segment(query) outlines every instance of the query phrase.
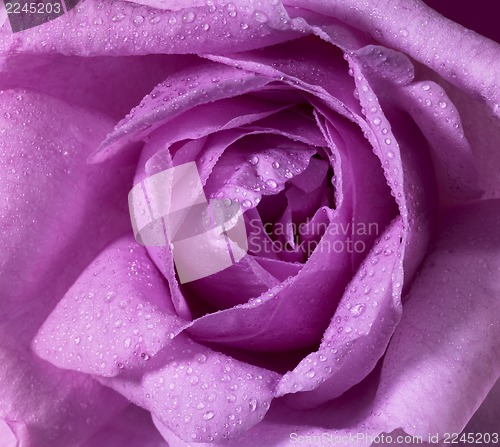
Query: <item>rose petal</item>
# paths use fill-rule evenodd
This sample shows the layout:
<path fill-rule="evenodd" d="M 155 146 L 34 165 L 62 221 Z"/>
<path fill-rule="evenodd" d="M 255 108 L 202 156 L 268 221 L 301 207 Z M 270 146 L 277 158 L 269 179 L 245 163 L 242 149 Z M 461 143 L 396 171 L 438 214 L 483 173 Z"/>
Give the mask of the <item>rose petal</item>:
<path fill-rule="evenodd" d="M 401 322 L 390 344 L 384 361 L 377 401 L 387 428 L 401 427 L 409 434 L 425 436 L 429 433 L 460 433 L 500 376 L 500 346 L 499 301 L 500 241 L 498 229 L 500 222 L 500 200 L 482 202 L 450 212 L 446 217 L 441 231 L 436 239 L 436 245 L 411 289 Z"/>
<path fill-rule="evenodd" d="M 119 239 L 104 249 L 86 269 L 60 302 L 39 331 L 34 341 L 34 348 L 37 354 L 60 368 L 71 369 L 101 376 L 116 376 L 125 368 L 142 368 L 147 360 L 155 355 L 165 347 L 183 322 L 178 318 L 170 301 L 168 286 L 148 256 L 145 248 L 138 245 L 131 235 Z"/>
<path fill-rule="evenodd" d="M 81 446 L 82 447 L 169 447 L 151 421 L 151 416 L 149 412 L 145 411 L 134 405 L 129 405 L 123 412 L 119 414 L 107 425 Z"/>
<path fill-rule="evenodd" d="M 500 381 L 497 380 L 496 384 L 492 388 L 479 408 L 474 414 L 467 424 L 463 431 L 464 433 L 493 434 L 498 432 L 498 422 L 500 419 Z M 483 442 L 488 442 L 485 438 Z M 479 436 L 475 438 L 479 440 Z"/>
<path fill-rule="evenodd" d="M 340 128 L 332 144 L 339 146 L 335 149 L 342 164 L 336 171 L 336 175 L 342 178 L 342 201 L 337 200 L 337 208 L 330 221 L 333 228 L 322 240 L 319 246 L 299 273 L 261 296 L 255 301 L 229 309 L 206 315 L 190 323 L 188 332 L 199 339 L 228 345 L 261 350 L 279 350 L 310 346 L 319 340 L 331 317 L 352 274 L 352 269 L 356 269 L 362 259 L 359 253 L 349 252 L 346 246 L 333 252 L 332 247 L 337 239 L 353 239 L 352 243 L 362 238 L 369 248 L 378 234 L 351 235 L 348 224 L 354 216 L 357 225 L 375 223 L 379 230 L 383 229 L 394 214 L 395 210 L 376 157 L 372 153 L 369 146 L 352 123 L 340 118 L 335 121 Z M 353 210 L 352 196 L 357 196 Z M 365 176 L 366 171 L 375 173 L 369 177 Z M 341 233 L 347 229 L 348 234 Z M 297 328 L 291 332 L 290 327 Z"/>
<path fill-rule="evenodd" d="M 485 191 L 484 198 L 500 198 L 500 177 L 498 174 L 498 167 L 500 164 L 500 150 L 497 142 L 500 141 L 500 121 L 496 117 L 492 116 L 486 105 L 476 98 L 472 98 L 462 91 L 451 85 L 445 86 L 447 92 L 452 99 L 460 114 L 466 139 L 469 141 L 474 154 L 475 161 L 479 174 L 480 187 Z"/>
<path fill-rule="evenodd" d="M 276 373 L 238 361 L 198 344 L 181 334 L 174 339 L 170 345 L 156 356 L 150 359 L 143 371 L 129 371 L 117 377 L 101 379 L 101 382 L 120 392 L 133 402 L 152 412 L 156 419 L 186 441 L 202 442 L 227 440 L 247 430 L 261 420 L 267 412 L 274 393 L 274 387 L 278 377 Z"/>
<path fill-rule="evenodd" d="M 322 100 L 334 110 L 350 119 L 358 121 L 361 112 L 359 103 L 352 95 L 354 88 L 353 81 L 347 73 L 347 68 L 341 52 L 336 48 L 314 37 L 309 37 L 296 40 L 293 45 L 283 44 L 248 52 L 241 52 L 227 56 L 206 56 L 210 59 L 233 66 L 238 66 L 246 70 L 277 80 L 284 82 L 295 88 L 305 91 Z"/>
<path fill-rule="evenodd" d="M 357 387 L 340 398 L 322 406 L 321 408 L 302 411 L 291 408 L 281 400 L 274 401 L 264 420 L 233 440 L 234 445 L 245 447 L 254 447 L 258 445 L 264 447 L 288 447 L 292 445 L 307 445 L 313 446 L 328 445 L 343 446 L 356 445 L 368 447 L 372 444 L 368 436 L 376 436 L 379 432 L 366 424 L 366 419 L 370 411 L 376 382 L 373 380 Z M 196 447 L 197 444 L 181 440 L 165 427 L 154 422 L 171 447 Z M 203 444 L 207 447 L 222 447 L 224 443 L 217 443 Z"/>
<path fill-rule="evenodd" d="M 120 119 L 139 103 L 142 98 L 156 85 L 189 60 L 189 57 L 156 55 L 150 56 L 103 58 L 68 57 L 60 55 L 39 55 L 9 54 L 0 58 L 0 85 L 2 89 L 29 88 L 56 97 L 73 105 L 97 110 L 116 119 Z"/>
<path fill-rule="evenodd" d="M 384 109 L 390 107 L 404 110 L 410 114 L 429 143 L 439 185 L 447 198 L 462 200 L 480 197 L 476 166 L 471 149 L 461 130 L 462 124 L 457 109 L 439 85 L 431 81 L 413 82 L 414 68 L 409 59 L 401 53 L 378 46 L 368 46 L 356 51 L 353 56 L 374 89 Z"/>
<path fill-rule="evenodd" d="M 121 231 L 129 225 L 124 196 L 131 178 L 131 160 L 117 159 L 113 165 L 108 164 L 92 168 L 86 168 L 85 158 L 111 128 L 113 123 L 94 111 L 90 112 L 39 93 L 18 90 L 1 92 L 0 119 L 0 146 L 3 175 L 1 181 L 2 208 L 0 224 L 2 228 L 0 281 L 2 289 L 2 306 L 0 312 L 0 418 L 20 424 L 33 445 L 51 447 L 56 443 L 76 447 L 124 406 L 125 401 L 117 394 L 111 392 L 87 376 L 60 370 L 34 356 L 28 349 L 32 338 L 57 301 L 85 265 L 116 231 Z M 99 411 L 104 404 L 108 408 L 105 414 Z"/>
<path fill-rule="evenodd" d="M 213 102 L 219 99 L 237 96 L 259 88 L 269 82 L 267 79 L 244 71 L 233 69 L 223 65 L 205 61 L 201 61 L 175 74 L 159 85 L 125 118 L 118 125 L 101 145 L 98 151 L 90 159 L 95 162 L 103 161 L 119 151 L 124 146 L 132 142 L 139 141 L 152 131 L 183 112 L 199 105 Z M 214 84 L 213 79 L 219 80 Z"/>
<path fill-rule="evenodd" d="M 237 1 L 231 6 L 220 0 L 215 0 L 209 5 L 205 3 L 201 6 L 186 5 L 183 9 L 171 11 L 120 1 L 97 3 L 91 0 L 81 0 L 76 7 L 57 19 L 13 35 L 6 27 L 0 30 L 1 41 L 0 52 L 10 51 L 34 53 L 59 53 L 67 55 L 100 56 L 140 55 L 155 53 L 173 53 L 226 52 L 235 48 L 250 49 L 285 41 L 297 36 L 297 32 L 291 32 L 286 11 L 280 2 L 260 4 L 258 9 L 251 0 Z M 78 29 L 78 33 L 67 33 L 67 29 Z"/>
<path fill-rule="evenodd" d="M 442 16 L 419 0 L 384 0 L 376 3 L 368 2 L 360 3 L 356 0 L 326 3 L 320 0 L 287 0 L 287 6 L 297 6 L 340 19 L 349 25 L 369 33 L 377 40 L 387 46 L 399 50 L 433 69 L 448 81 L 475 96 L 482 95 L 484 99 L 496 116 L 500 116 L 500 96 L 497 81 L 500 77 L 500 45 L 461 26 Z M 431 41 L 427 36 L 433 36 Z"/>
<path fill-rule="evenodd" d="M 288 397 L 288 401 L 295 406 L 313 407 L 339 396 L 363 379 L 373 368 L 383 354 L 399 320 L 401 312 L 400 297 L 403 275 L 401 264 L 403 230 L 400 217 L 389 226 L 372 250 L 350 283 L 341 301 L 317 351 L 307 356 L 290 372 L 281 379 L 277 391 L 278 395 L 301 392 Z"/>

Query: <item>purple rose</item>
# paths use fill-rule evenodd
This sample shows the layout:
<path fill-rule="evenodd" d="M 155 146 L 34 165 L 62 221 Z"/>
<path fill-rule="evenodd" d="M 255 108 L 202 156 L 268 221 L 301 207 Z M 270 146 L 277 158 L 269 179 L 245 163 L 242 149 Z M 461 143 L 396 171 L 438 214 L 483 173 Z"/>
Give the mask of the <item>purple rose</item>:
<path fill-rule="evenodd" d="M 462 445 L 498 443 L 500 351 L 500 152 L 496 146 L 500 138 L 499 45 L 449 20 L 417 0 L 365 1 L 277 0 L 255 1 L 184 0 L 96 1 L 65 3 L 65 14 L 39 25 L 23 16 L 0 14 L 0 113 L 1 175 L 0 445 L 26 447 L 121 447 L 345 445 L 434 445 L 458 440 Z M 162 182 L 174 171 L 183 191 L 172 194 Z"/>

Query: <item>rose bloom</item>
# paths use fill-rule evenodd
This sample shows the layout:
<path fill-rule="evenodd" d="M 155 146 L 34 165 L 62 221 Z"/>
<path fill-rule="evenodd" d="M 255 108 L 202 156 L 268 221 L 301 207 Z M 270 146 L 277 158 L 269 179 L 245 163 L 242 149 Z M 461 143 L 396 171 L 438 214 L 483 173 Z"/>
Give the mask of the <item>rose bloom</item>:
<path fill-rule="evenodd" d="M 232 0 L 83 0 L 54 20 L 13 33 L 23 17 L 11 14 L 0 30 L 1 264 L 0 351 L 0 447 L 122 447 L 346 445 L 434 445 L 450 443 L 495 445 L 499 441 L 500 305 L 500 47 L 493 41 L 444 17 L 418 0 Z M 156 174 L 194 161 L 207 199 L 239 206 L 246 229 L 247 251 L 227 268 L 192 281 L 182 281 L 173 244 L 151 244 L 134 237 L 128 203 L 129 192 Z M 216 262 L 220 248 L 209 234 L 181 258 L 188 269 L 210 249 Z"/>

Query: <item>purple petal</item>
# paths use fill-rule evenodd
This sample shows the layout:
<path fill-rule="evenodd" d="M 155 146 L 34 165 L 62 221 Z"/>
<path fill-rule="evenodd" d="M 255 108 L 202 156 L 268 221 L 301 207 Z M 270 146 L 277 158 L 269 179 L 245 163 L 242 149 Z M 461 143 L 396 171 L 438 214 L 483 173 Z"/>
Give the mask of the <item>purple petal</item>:
<path fill-rule="evenodd" d="M 287 0 L 287 6 L 297 6 L 340 19 L 347 24 L 366 32 L 386 46 L 399 50 L 433 69 L 449 82 L 475 96 L 481 95 L 494 113 L 500 117 L 500 97 L 497 81 L 500 76 L 500 45 L 461 26 L 442 16 L 419 0 L 384 0 L 376 3 L 370 2 L 360 3 L 356 0 L 326 3 L 320 0 Z M 427 38 L 433 36 L 432 40 Z"/>
<path fill-rule="evenodd" d="M 369 248 L 378 234 L 357 235 L 343 234 L 341 228 L 353 230 L 348 224 L 354 216 L 357 224 L 374 224 L 382 231 L 396 212 L 377 159 L 372 153 L 367 142 L 353 125 L 346 120 L 337 119 L 343 137 L 335 140 L 342 164 L 336 171 L 336 175 L 342 178 L 343 183 L 340 189 L 344 195 L 342 201 L 337 203 L 337 210 L 332 214 L 330 225 L 338 230 L 326 235 L 300 272 L 259 296 L 257 300 L 222 311 L 206 315 L 189 324 L 189 333 L 200 339 L 235 346 L 261 350 L 275 350 L 305 347 L 319 341 L 331 318 L 344 290 L 361 259 L 354 259 L 353 252 L 345 248 L 334 252 L 333 245 L 339 237 L 346 239 L 353 238 L 352 244 L 361 238 Z M 353 210 L 352 196 L 358 197 Z M 364 174 L 368 171 L 374 174 L 368 177 Z M 297 328 L 291 332 L 290 327 Z"/>
<path fill-rule="evenodd" d="M 118 125 L 102 144 L 100 148 L 92 157 L 93 162 L 102 161 L 119 151 L 122 147 L 131 142 L 139 141 L 152 131 L 183 112 L 199 105 L 214 102 L 220 99 L 234 97 L 259 88 L 266 84 L 269 80 L 244 71 L 233 69 L 223 65 L 200 60 L 199 62 L 169 77 L 167 81 L 160 84 L 134 109 Z M 218 82 L 213 82 L 214 78 Z"/>
<path fill-rule="evenodd" d="M 229 439 L 247 430 L 264 418 L 274 394 L 274 390 L 278 375 L 270 371 L 238 361 L 198 344 L 181 334 L 172 341 L 169 347 L 150 359 L 142 372 L 131 371 L 113 378 L 102 378 L 101 382 L 120 392 L 134 403 L 148 410 L 163 424 L 184 440 L 197 442 L 218 441 Z"/>
<path fill-rule="evenodd" d="M 190 61 L 188 57 L 156 55 L 152 56 L 104 58 L 68 57 L 60 55 L 34 55 L 10 54 L 0 58 L 0 82 L 3 89 L 28 88 L 56 97 L 73 105 L 97 110 L 116 119 L 120 119 L 139 103 L 144 96 L 186 61 Z"/>
<path fill-rule="evenodd" d="M 400 427 L 410 434 L 425 435 L 429 433 L 460 433 L 500 376 L 500 344 L 499 303 L 500 235 L 498 228 L 500 224 L 500 200 L 482 202 L 449 212 L 432 252 L 411 289 L 401 322 L 389 346 L 384 362 L 376 405 L 380 408 L 386 425 L 393 428 Z"/>
<path fill-rule="evenodd" d="M 118 415 L 90 439 L 80 447 L 169 447 L 169 446 L 152 423 L 150 413 L 147 412 L 134 405 L 129 405 L 123 412 Z"/>
<path fill-rule="evenodd" d="M 389 105 L 408 112 L 414 120 L 429 143 L 439 186 L 443 191 L 446 198 L 452 198 L 460 200 L 476 198 L 480 195 L 476 166 L 470 145 L 463 135 L 461 119 L 454 104 L 439 85 L 431 81 L 413 82 L 414 68 L 409 59 L 401 53 L 378 46 L 369 46 L 356 51 L 353 56 L 370 83 L 381 102 L 383 109 Z"/>
<path fill-rule="evenodd" d="M 171 53 L 171 54 L 232 51 L 236 47 L 242 50 L 257 48 L 288 40 L 299 34 L 291 31 L 286 11 L 280 2 L 268 2 L 260 4 L 258 8 L 249 0 L 245 0 L 227 4 L 220 0 L 213 0 L 210 5 L 204 3 L 200 6 L 185 5 L 183 9 L 172 11 L 150 7 L 126 1 L 97 3 L 92 0 L 83 0 L 73 9 L 57 19 L 13 35 L 5 26 L 0 33 L 1 39 L 0 52 L 10 51 L 35 53 L 59 53 L 67 55 L 100 56 L 140 55 L 155 53 Z M 78 33 L 67 33 L 67 29 L 78 29 Z"/>
<path fill-rule="evenodd" d="M 117 240 L 101 252 L 70 289 L 46 321 L 34 340 L 34 347 L 38 355 L 59 367 L 101 376 L 115 376 L 125 368 L 143 368 L 147 359 L 154 356 L 168 344 L 183 322 L 175 314 L 167 284 L 148 256 L 145 248 L 137 244 L 131 235 Z"/>
<path fill-rule="evenodd" d="M 399 217 L 387 230 L 375 246 L 350 283 L 323 338 L 319 350 L 305 357 L 294 370 L 286 374 L 281 380 L 277 391 L 278 395 L 301 392 L 289 397 L 289 402 L 299 406 L 313 407 L 339 396 L 363 379 L 373 368 L 383 354 L 401 315 L 400 297 L 403 277 L 401 262 L 403 228 Z"/>
<path fill-rule="evenodd" d="M 62 371 L 33 355 L 29 348 L 32 338 L 54 306 L 84 267 L 109 239 L 129 225 L 124 195 L 131 180 L 130 160 L 115 160 L 114 164 L 86 168 L 85 158 L 111 128 L 113 123 L 97 113 L 78 108 L 42 94 L 18 90 L 1 92 L 0 127 L 6 131 L 0 134 L 1 160 L 3 176 L 1 182 L 2 207 L 0 224 L 2 228 L 0 281 L 2 289 L 2 307 L 0 311 L 0 389 L 0 418 L 9 421 L 21 438 L 26 434 L 34 446 L 51 447 L 56 443 L 75 447 L 122 409 L 125 402 L 118 394 L 109 391 L 89 377 L 74 372 Z M 106 414 L 99 411 L 104 404 L 107 408 Z"/>

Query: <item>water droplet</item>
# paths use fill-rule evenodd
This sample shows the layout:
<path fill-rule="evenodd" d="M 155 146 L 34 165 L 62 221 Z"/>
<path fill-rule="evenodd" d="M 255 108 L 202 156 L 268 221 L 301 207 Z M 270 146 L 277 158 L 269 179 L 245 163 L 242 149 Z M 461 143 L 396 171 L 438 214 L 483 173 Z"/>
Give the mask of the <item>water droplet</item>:
<path fill-rule="evenodd" d="M 276 169 L 278 169 L 280 167 L 280 163 L 276 161 L 272 163 L 272 167 Z"/>
<path fill-rule="evenodd" d="M 240 26 L 243 30 L 245 30 L 249 28 L 249 25 L 246 23 L 241 23 Z"/>
<path fill-rule="evenodd" d="M 445 101 L 441 101 L 438 103 L 439 107 L 443 109 L 447 107 L 447 103 Z"/>
<path fill-rule="evenodd" d="M 78 344 L 80 343 L 81 339 L 80 337 L 75 337 L 74 340 L 75 344 L 79 345 Z"/>
<path fill-rule="evenodd" d="M 374 125 L 379 126 L 381 123 L 382 122 L 380 118 L 377 117 L 373 119 L 373 123 Z"/>
<path fill-rule="evenodd" d="M 115 22 L 119 22 L 123 20 L 126 17 L 125 14 L 121 13 L 119 13 L 112 17 L 112 21 Z"/>
<path fill-rule="evenodd" d="M 144 21 L 144 17 L 140 15 L 133 17 L 133 24 L 137 26 L 142 24 Z"/>
<path fill-rule="evenodd" d="M 242 204 L 243 207 L 247 208 L 251 207 L 252 203 L 250 200 L 247 199 L 243 201 Z"/>
<path fill-rule="evenodd" d="M 316 372 L 315 371 L 311 369 L 312 370 L 310 370 L 304 375 L 308 378 L 314 378 L 316 374 Z"/>
<path fill-rule="evenodd" d="M 203 354 L 200 354 L 197 358 L 198 363 L 203 364 L 207 361 L 207 356 Z"/>
<path fill-rule="evenodd" d="M 201 25 L 201 28 L 205 31 L 209 30 L 210 26 L 209 24 L 205 23 Z"/>
<path fill-rule="evenodd" d="M 192 11 L 187 11 L 182 17 L 183 22 L 186 23 L 192 23 L 196 17 L 194 12 Z"/>
<path fill-rule="evenodd" d="M 259 160 L 259 158 L 258 157 L 254 155 L 255 156 L 253 156 L 248 160 L 251 165 L 255 165 L 254 166 L 258 164 Z"/>
<path fill-rule="evenodd" d="M 273 189 L 277 187 L 278 186 L 276 182 L 274 180 L 270 179 L 266 181 L 266 185 Z"/>
<path fill-rule="evenodd" d="M 131 344 L 131 340 L 130 338 L 126 338 L 124 341 L 124 345 L 126 348 L 130 348 Z"/>
<path fill-rule="evenodd" d="M 203 419 L 206 421 L 210 420 L 214 418 L 215 414 L 213 411 L 209 411 L 205 413 L 204 412 Z"/>
<path fill-rule="evenodd" d="M 386 139 L 385 142 L 385 144 L 390 145 L 391 144 L 391 140 L 390 139 Z"/>
<path fill-rule="evenodd" d="M 254 398 L 253 398 L 249 400 L 249 408 L 251 412 L 254 412 L 256 410 L 257 406 L 257 400 Z"/>
<path fill-rule="evenodd" d="M 266 23 L 268 20 L 268 16 L 263 12 L 258 10 L 254 12 L 254 17 L 257 22 L 262 23 Z"/>
<path fill-rule="evenodd" d="M 154 16 L 150 18 L 149 22 L 152 24 L 156 24 L 160 22 L 161 20 L 161 16 L 155 15 Z"/>
<path fill-rule="evenodd" d="M 353 306 L 350 311 L 354 318 L 355 317 L 359 317 L 364 311 L 366 306 L 363 304 L 357 304 Z"/>
<path fill-rule="evenodd" d="M 429 84 L 425 84 L 422 86 L 422 90 L 427 91 L 431 89 L 429 88 L 431 88 Z"/>

